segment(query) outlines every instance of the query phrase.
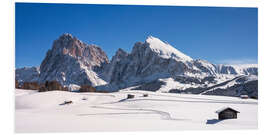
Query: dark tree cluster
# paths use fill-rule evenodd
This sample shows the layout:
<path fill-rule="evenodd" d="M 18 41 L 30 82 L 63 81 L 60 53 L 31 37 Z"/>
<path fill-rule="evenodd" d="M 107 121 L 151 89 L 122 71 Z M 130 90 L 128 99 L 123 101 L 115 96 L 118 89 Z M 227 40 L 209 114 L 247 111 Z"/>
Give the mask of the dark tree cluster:
<path fill-rule="evenodd" d="M 40 92 L 51 91 L 55 90 L 68 91 L 68 88 L 67 87 L 63 87 L 61 84 L 56 81 L 47 81 L 43 84 L 39 84 L 38 82 L 27 82 L 19 83 L 16 79 L 15 82 L 15 88 L 19 89 L 34 90 L 38 90 Z"/>
<path fill-rule="evenodd" d="M 39 87 L 39 92 L 51 91 L 55 90 L 68 91 L 68 88 L 67 87 L 63 87 L 61 84 L 56 81 L 46 81 L 45 84 L 41 84 L 40 89 Z"/>
<path fill-rule="evenodd" d="M 79 88 L 79 92 L 96 92 L 96 89 L 93 87 L 89 85 L 82 85 L 80 89 Z"/>
<path fill-rule="evenodd" d="M 33 90 L 38 90 L 40 87 L 38 83 L 36 82 L 24 82 L 20 88 L 19 86 L 20 89 Z"/>
<path fill-rule="evenodd" d="M 20 86 L 18 80 L 15 80 L 15 87 L 16 89 L 20 89 Z"/>

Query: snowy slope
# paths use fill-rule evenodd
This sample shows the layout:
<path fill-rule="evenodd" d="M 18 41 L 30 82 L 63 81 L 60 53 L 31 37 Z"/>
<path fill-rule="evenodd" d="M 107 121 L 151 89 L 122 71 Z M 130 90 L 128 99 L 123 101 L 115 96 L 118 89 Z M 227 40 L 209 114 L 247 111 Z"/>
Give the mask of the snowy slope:
<path fill-rule="evenodd" d="M 159 39 L 155 37 L 151 36 L 150 36 L 146 39 L 146 43 L 148 43 L 152 51 L 156 52 L 157 53 L 162 57 L 167 59 L 172 58 L 179 60 L 186 61 L 190 61 L 193 59 L 188 56 L 184 54 L 178 50 L 174 48 L 174 47 L 167 43 L 165 43 Z"/>
<path fill-rule="evenodd" d="M 16 132 L 65 132 L 104 131 L 128 131 L 171 130 L 204 129 L 218 129 L 222 130 L 227 129 L 257 129 L 257 101 L 250 99 L 245 100 L 231 97 L 180 94 L 159 93 L 142 91 L 123 90 L 113 93 L 75 93 L 60 91 L 55 91 L 39 93 L 28 90 L 16 90 L 15 119 L 15 128 Z M 226 106 L 232 107 L 240 112 L 238 115 L 238 119 L 230 120 L 218 121 L 215 111 Z M 66 100 L 71 100 L 75 103 L 68 105 L 59 105 Z M 125 100 L 128 93 L 136 95 L 134 99 Z M 141 97 L 145 93 L 149 93 L 149 97 Z"/>
<path fill-rule="evenodd" d="M 222 74 L 226 74 L 243 75 L 258 75 L 258 68 L 257 64 L 250 64 L 234 65 L 228 65 L 218 64 L 217 66 L 216 64 L 217 73 Z"/>

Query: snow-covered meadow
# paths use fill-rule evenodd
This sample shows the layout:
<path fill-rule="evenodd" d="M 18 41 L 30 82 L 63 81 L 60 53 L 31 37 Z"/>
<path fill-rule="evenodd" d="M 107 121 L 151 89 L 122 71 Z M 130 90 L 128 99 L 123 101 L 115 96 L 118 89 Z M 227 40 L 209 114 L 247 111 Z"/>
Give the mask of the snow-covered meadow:
<path fill-rule="evenodd" d="M 168 93 L 124 90 L 112 93 L 77 93 L 61 91 L 38 92 L 30 90 L 23 90 L 15 89 L 15 132 L 73 132 L 96 131 L 139 131 L 178 130 L 185 130 L 226 129 L 257 129 L 258 125 L 257 120 L 258 101 L 251 99 L 242 99 L 234 97 L 197 95 L 185 94 L 172 94 Z M 217 120 L 218 117 L 215 111 L 224 107 L 231 107 L 239 111 L 238 119 L 225 120 L 221 121 Z M 134 94 L 135 98 L 126 100 L 127 94 Z M 70 101 L 74 101 L 72 104 L 60 105 L 66 101 Z M 148 94 L 148 97 L 143 97 L 143 94 Z"/>

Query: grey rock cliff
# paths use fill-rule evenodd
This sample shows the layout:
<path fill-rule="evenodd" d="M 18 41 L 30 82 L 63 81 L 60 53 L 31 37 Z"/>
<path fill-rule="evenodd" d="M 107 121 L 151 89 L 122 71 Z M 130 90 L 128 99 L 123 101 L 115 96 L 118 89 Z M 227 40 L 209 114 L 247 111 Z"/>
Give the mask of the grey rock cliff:
<path fill-rule="evenodd" d="M 108 59 L 104 51 L 99 47 L 95 45 L 88 45 L 82 42 L 75 37 L 69 34 L 64 34 L 58 38 L 60 39 L 55 40 L 52 48 L 47 53 L 45 58 L 42 62 L 40 68 L 40 75 L 39 82 L 43 82 L 53 80 L 59 81 L 62 85 L 67 85 L 72 84 L 81 85 L 86 84 L 95 86 L 107 83 L 103 79 L 99 77 L 99 71 L 102 70 L 103 66 L 108 63 Z"/>

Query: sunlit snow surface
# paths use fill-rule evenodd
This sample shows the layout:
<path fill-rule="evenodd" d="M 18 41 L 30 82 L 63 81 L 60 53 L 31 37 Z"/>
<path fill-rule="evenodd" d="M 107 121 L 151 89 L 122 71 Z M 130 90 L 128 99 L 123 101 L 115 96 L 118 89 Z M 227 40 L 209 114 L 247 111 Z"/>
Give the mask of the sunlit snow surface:
<path fill-rule="evenodd" d="M 146 41 L 148 44 L 149 42 L 150 47 L 154 52 L 158 53 L 161 57 L 166 58 L 173 58 L 177 60 L 190 61 L 193 59 L 191 58 L 178 50 L 171 46 L 170 44 L 166 43 L 165 43 L 159 39 L 152 36 L 149 36 Z"/>
<path fill-rule="evenodd" d="M 140 91 L 123 90 L 119 92 L 111 93 L 77 93 L 58 91 L 45 92 L 41 93 L 29 90 L 19 90 L 17 89 L 15 93 L 16 97 L 15 107 L 15 132 L 72 132 L 95 131 L 142 131 L 175 130 L 179 130 L 214 129 L 257 129 L 257 100 L 249 99 L 241 99 L 233 97 L 213 96 L 180 94 L 159 93 Z M 239 110 L 238 119 L 230 120 L 218 121 L 215 111 L 223 107 L 230 107 Z M 136 95 L 134 99 L 126 99 L 127 93 Z M 72 99 L 73 103 L 68 105 L 59 105 L 64 102 Z M 144 92 L 150 95 L 147 97 L 143 97 Z"/>

